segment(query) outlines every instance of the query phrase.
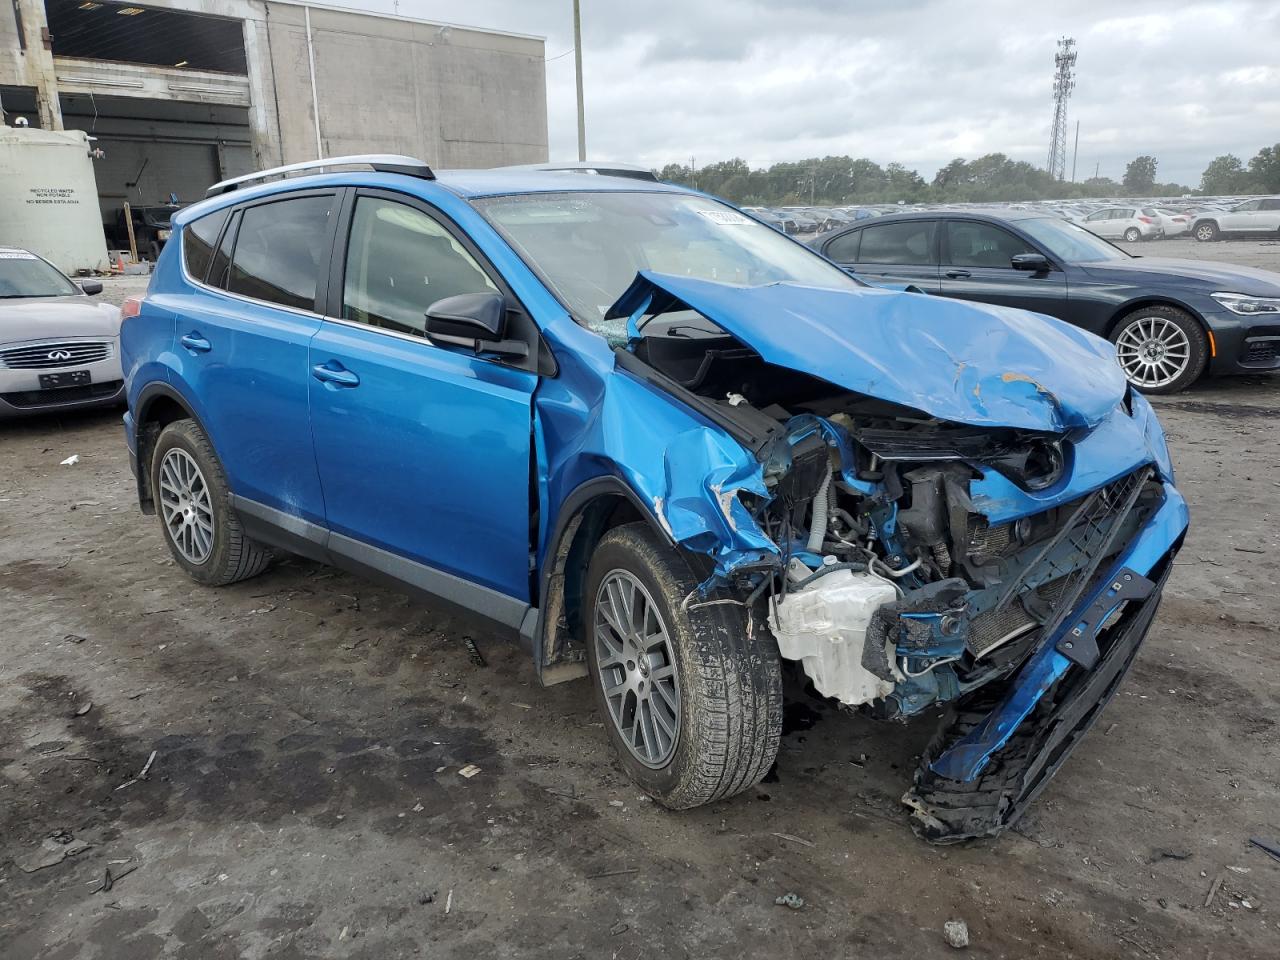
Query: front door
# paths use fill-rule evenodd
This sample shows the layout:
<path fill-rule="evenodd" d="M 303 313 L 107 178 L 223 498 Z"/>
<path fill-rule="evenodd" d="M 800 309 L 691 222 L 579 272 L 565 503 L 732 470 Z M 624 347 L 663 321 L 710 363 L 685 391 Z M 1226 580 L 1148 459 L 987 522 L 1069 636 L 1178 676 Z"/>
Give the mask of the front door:
<path fill-rule="evenodd" d="M 946 296 L 1030 310 L 1063 319 L 1067 318 L 1067 286 L 1064 273 L 1056 268 L 1041 272 L 1014 269 L 1010 263 L 1015 255 L 1040 252 L 1010 232 L 990 223 L 965 220 L 953 220 L 944 222 L 945 234 L 942 250 L 941 293 Z"/>
<path fill-rule="evenodd" d="M 538 376 L 527 369 L 430 343 L 424 336 L 425 312 L 437 300 L 463 293 L 505 291 L 453 228 L 424 203 L 370 191 L 357 196 L 342 217 L 337 253 L 346 260 L 334 272 L 333 311 L 312 341 L 308 363 L 315 452 L 325 499 L 332 551 L 472 607 L 478 586 L 499 608 L 496 620 L 517 617 L 530 595 L 530 461 L 531 403 Z"/>

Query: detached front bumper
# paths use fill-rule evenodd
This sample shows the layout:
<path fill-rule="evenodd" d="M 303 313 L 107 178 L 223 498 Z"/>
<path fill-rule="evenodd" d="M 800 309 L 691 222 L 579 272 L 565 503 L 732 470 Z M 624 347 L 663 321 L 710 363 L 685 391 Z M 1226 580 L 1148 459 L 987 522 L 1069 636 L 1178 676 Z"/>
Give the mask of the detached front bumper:
<path fill-rule="evenodd" d="M 1085 596 L 1056 636 L 1049 637 L 1011 680 L 993 691 L 985 688 L 953 710 L 927 750 L 912 787 L 903 800 L 913 810 L 914 826 L 929 841 L 944 843 L 998 834 L 1013 823 L 1042 790 L 1115 693 L 1131 665 L 1155 615 L 1165 580 L 1189 522 L 1185 500 L 1171 484 L 1164 484 L 1165 501 L 1096 587 Z M 1152 581 L 1152 589 L 1142 600 L 1107 602 L 1108 590 L 1127 572 Z M 1076 664 L 1071 639 L 1088 622 L 1097 626 L 1098 657 L 1087 670 Z"/>

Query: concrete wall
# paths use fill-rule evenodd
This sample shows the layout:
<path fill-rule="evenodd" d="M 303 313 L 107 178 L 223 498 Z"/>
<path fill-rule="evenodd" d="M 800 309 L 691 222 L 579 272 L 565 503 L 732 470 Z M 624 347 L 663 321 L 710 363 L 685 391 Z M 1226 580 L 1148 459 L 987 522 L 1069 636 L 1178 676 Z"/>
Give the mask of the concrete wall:
<path fill-rule="evenodd" d="M 410 154 L 442 168 L 477 167 L 545 161 L 548 157 L 543 40 L 312 7 L 310 19 L 322 153 L 327 156 L 355 153 L 386 152 Z M 307 10 L 292 3 L 265 3 L 271 68 L 278 111 L 278 137 L 285 163 L 318 157 L 306 28 Z"/>

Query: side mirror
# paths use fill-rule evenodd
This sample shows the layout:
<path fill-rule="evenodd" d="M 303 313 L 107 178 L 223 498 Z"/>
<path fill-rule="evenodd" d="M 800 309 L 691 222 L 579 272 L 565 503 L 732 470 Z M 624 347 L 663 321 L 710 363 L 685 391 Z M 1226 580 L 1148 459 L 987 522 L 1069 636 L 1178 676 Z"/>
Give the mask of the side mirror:
<path fill-rule="evenodd" d="M 102 282 L 95 280 L 83 280 L 79 282 L 79 286 L 86 295 L 92 296 L 100 294 L 103 290 L 103 286 Z"/>
<path fill-rule="evenodd" d="M 428 340 L 438 346 L 458 346 L 468 348 L 477 354 L 493 354 L 513 358 L 528 357 L 528 345 L 521 341 L 506 340 L 506 305 L 504 296 L 496 293 L 457 294 L 437 301 L 426 310 L 425 334 Z"/>
<path fill-rule="evenodd" d="M 1011 259 L 1011 267 L 1016 270 L 1021 270 L 1038 273 L 1047 272 L 1051 269 L 1050 263 L 1044 255 L 1036 253 L 1024 253 L 1015 255 Z"/>

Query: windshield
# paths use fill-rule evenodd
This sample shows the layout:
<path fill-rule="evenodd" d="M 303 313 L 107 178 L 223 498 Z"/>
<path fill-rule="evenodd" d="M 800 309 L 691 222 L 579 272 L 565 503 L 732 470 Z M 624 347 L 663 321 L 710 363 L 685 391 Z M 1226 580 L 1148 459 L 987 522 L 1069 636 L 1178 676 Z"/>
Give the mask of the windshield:
<path fill-rule="evenodd" d="M 1047 249 L 1050 254 L 1061 261 L 1071 263 L 1087 263 L 1131 259 L 1130 255 L 1078 225 L 1067 221 L 1050 218 L 1037 218 L 1017 221 L 1018 226 Z"/>
<path fill-rule="evenodd" d="M 814 253 L 725 204 L 703 197 L 680 193 L 630 192 L 578 192 L 485 198 L 473 202 L 550 285 L 578 320 L 597 332 L 611 334 L 616 321 L 603 322 L 604 314 L 630 285 L 639 269 L 745 286 L 784 282 L 831 288 L 856 288 L 862 285 Z"/>
<path fill-rule="evenodd" d="M 75 295 L 81 292 L 73 283 L 54 268 L 34 255 L 23 251 L 0 251 L 0 299 L 8 299 Z"/>

